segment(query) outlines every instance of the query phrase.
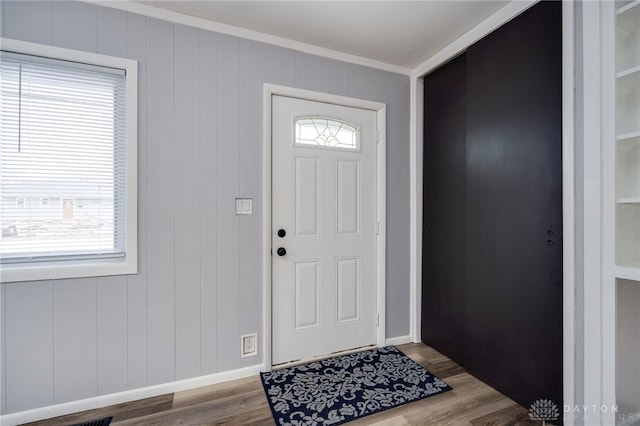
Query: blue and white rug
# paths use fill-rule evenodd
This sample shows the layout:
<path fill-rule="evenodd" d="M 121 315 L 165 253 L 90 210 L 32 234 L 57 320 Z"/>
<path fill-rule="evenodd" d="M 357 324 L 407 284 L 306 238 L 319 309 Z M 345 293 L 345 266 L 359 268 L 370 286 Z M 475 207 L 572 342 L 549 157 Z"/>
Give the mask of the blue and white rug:
<path fill-rule="evenodd" d="M 416 363 L 392 346 L 340 356 L 271 372 L 261 373 L 261 377 L 268 401 L 277 425 L 338 425 L 381 411 L 434 395 L 451 389 L 448 385 Z"/>

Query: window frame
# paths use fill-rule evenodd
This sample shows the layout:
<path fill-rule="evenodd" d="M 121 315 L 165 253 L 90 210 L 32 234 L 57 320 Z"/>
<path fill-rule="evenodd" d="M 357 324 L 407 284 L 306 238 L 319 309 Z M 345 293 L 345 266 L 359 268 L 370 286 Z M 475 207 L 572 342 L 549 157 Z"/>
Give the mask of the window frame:
<path fill-rule="evenodd" d="M 125 190 L 126 194 L 125 229 L 125 256 L 121 258 L 94 258 L 86 260 L 67 260 L 21 263 L 8 263 L 0 265 L 0 283 L 13 282 L 122 275 L 137 273 L 137 190 L 138 86 L 138 62 L 134 60 L 22 41 L 4 38 L 0 38 L 0 50 L 67 61 L 113 68 L 124 70 L 126 77 L 125 83 L 126 91 L 126 123 L 125 133 L 126 143 Z"/>

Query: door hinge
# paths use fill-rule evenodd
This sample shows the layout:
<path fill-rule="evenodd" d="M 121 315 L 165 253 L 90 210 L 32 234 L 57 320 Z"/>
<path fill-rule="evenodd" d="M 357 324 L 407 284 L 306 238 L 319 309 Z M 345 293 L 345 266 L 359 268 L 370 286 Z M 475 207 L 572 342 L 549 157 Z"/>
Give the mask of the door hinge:
<path fill-rule="evenodd" d="M 376 318 L 376 326 L 379 327 L 380 320 L 380 316 L 378 312 Z"/>
<path fill-rule="evenodd" d="M 376 235 L 379 235 L 380 229 L 380 223 L 378 220 L 376 223 Z"/>
<path fill-rule="evenodd" d="M 376 143 L 379 143 L 380 141 L 380 133 L 379 129 L 376 129 Z"/>

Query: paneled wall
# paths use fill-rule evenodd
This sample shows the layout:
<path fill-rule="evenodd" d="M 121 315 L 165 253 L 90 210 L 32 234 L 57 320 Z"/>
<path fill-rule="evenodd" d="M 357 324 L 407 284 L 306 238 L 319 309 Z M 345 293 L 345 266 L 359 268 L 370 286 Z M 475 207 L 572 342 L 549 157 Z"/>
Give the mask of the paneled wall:
<path fill-rule="evenodd" d="M 266 82 L 387 103 L 387 338 L 409 335 L 409 77 L 337 61 L 85 3 L 53 1 L 1 1 L 1 36 L 10 38 L 135 59 L 139 61 L 139 274 L 126 276 L 1 284 L 2 299 L 2 367 L 1 410 L 3 414 L 244 367 L 262 363 L 262 356 L 240 358 L 240 335 L 262 331 L 262 215 L 235 216 L 234 197 L 253 197 L 255 213 L 262 210 L 262 86 Z"/>

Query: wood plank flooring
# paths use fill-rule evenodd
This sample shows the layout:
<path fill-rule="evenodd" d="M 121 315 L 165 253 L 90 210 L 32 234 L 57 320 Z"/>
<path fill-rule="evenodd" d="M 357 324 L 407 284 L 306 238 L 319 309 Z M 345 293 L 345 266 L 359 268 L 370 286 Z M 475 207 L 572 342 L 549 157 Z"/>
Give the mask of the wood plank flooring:
<path fill-rule="evenodd" d="M 59 417 L 28 424 L 33 426 L 70 425 L 106 417 L 113 416 L 112 426 L 141 425 L 275 425 L 259 377 L 247 378 L 191 390 Z M 542 424 L 529 420 L 526 409 L 467 373 L 463 368 L 433 349 L 421 343 L 397 346 L 402 352 L 449 384 L 454 390 L 356 420 L 349 425 L 399 426 L 404 425 L 473 426 L 488 425 L 494 426 L 507 425 L 518 426 Z"/>

